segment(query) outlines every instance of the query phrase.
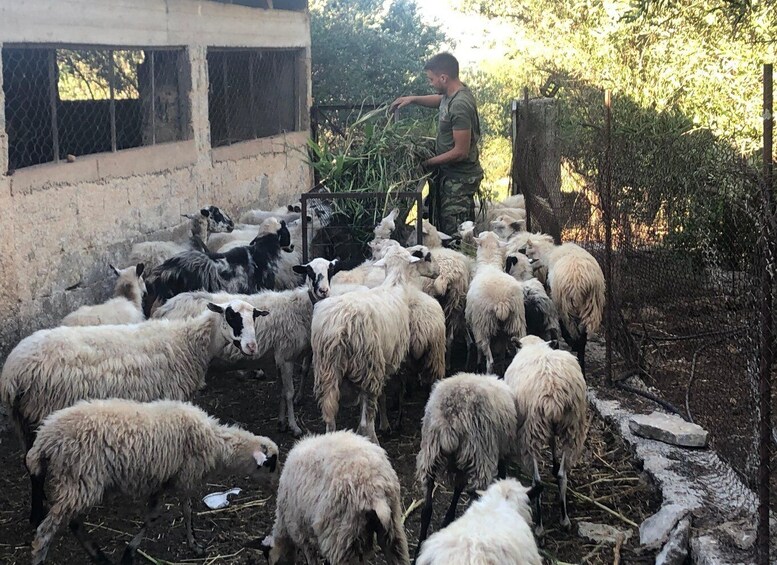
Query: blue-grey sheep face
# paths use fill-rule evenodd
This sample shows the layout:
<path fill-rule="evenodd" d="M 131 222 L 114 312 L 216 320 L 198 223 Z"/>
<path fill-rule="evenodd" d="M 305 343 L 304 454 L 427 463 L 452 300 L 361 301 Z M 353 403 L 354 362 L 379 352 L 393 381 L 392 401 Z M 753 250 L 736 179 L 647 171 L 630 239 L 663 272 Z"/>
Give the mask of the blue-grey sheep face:
<path fill-rule="evenodd" d="M 331 261 L 321 258 L 316 258 L 306 264 L 298 265 L 293 266 L 294 273 L 305 275 L 307 285 L 309 290 L 318 301 L 329 296 L 331 279 L 337 271 L 337 266 L 338 260 Z"/>
<path fill-rule="evenodd" d="M 216 206 L 210 206 L 200 210 L 200 214 L 208 220 L 208 231 L 211 233 L 215 233 L 232 232 L 234 229 L 234 222 L 230 217 Z"/>
<path fill-rule="evenodd" d="M 220 304 L 208 303 L 208 309 L 222 315 L 221 326 L 221 331 L 225 340 L 237 348 L 244 354 L 248 356 L 254 355 L 258 349 L 256 338 L 254 321 L 257 317 L 269 315 L 268 311 L 259 310 L 244 301 L 234 300 L 226 304 Z"/>

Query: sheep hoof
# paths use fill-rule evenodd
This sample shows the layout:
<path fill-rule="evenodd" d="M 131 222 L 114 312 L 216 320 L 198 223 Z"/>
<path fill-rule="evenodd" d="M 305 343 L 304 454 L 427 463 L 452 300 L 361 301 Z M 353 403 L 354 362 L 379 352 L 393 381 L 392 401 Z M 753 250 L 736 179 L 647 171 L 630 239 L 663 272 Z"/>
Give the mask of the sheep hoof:
<path fill-rule="evenodd" d="M 278 421 L 278 431 L 281 432 L 286 432 L 288 428 L 287 429 L 287 425 L 285 421 L 281 419 L 281 420 Z"/>
<path fill-rule="evenodd" d="M 205 555 L 206 553 L 205 548 L 197 543 L 195 541 L 192 545 L 191 543 L 191 548 L 193 552 L 197 557 L 201 557 Z"/>
<path fill-rule="evenodd" d="M 292 428 L 292 430 L 291 431 L 294 438 L 299 438 L 303 435 L 303 431 L 298 427 L 296 428 Z"/>
<path fill-rule="evenodd" d="M 539 544 L 542 544 L 539 542 L 544 541 L 544 539 L 545 531 L 543 525 L 539 525 L 535 527 L 534 532 Z"/>
<path fill-rule="evenodd" d="M 571 531 L 572 527 L 571 521 L 570 521 L 569 517 L 565 517 L 561 519 L 560 523 L 561 527 L 565 529 L 567 531 Z"/>
<path fill-rule="evenodd" d="M 303 395 L 301 394 L 295 394 L 293 398 L 293 403 L 295 407 L 300 405 L 303 399 Z"/>

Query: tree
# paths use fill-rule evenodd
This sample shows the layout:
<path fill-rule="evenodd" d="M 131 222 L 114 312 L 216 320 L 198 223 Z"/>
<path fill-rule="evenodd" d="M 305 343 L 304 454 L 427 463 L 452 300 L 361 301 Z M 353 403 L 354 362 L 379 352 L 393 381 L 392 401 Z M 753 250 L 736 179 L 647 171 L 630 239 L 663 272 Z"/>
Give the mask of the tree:
<path fill-rule="evenodd" d="M 311 16 L 313 97 L 315 104 L 360 103 L 366 100 L 375 103 L 389 102 L 402 93 L 427 89 L 426 82 L 421 70 L 426 59 L 439 50 L 445 36 L 439 28 L 423 23 L 414 0 L 393 0 L 387 3 L 382 0 L 313 0 L 310 9 Z"/>

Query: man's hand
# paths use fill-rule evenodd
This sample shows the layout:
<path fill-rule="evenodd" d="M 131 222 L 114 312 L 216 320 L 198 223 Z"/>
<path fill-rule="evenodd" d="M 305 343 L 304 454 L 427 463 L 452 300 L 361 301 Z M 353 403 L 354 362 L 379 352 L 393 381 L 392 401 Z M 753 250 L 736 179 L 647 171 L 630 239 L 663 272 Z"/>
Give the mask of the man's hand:
<path fill-rule="evenodd" d="M 393 101 L 390 106 L 389 110 L 394 111 L 402 108 L 413 103 L 415 96 L 402 96 Z"/>

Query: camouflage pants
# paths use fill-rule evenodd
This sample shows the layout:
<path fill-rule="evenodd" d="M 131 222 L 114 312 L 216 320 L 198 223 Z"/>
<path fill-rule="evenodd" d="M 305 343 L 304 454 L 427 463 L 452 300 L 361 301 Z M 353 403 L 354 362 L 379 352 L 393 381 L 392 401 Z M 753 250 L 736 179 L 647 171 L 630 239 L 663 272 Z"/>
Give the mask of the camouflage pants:
<path fill-rule="evenodd" d="M 474 220 L 474 196 L 478 191 L 482 177 L 477 176 L 472 178 L 452 179 L 443 176 L 438 180 L 432 206 L 433 211 L 431 221 L 439 230 L 449 235 L 455 235 L 461 223 L 468 220 Z"/>

